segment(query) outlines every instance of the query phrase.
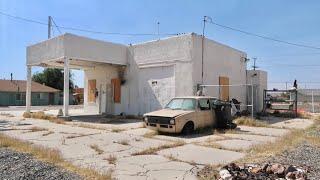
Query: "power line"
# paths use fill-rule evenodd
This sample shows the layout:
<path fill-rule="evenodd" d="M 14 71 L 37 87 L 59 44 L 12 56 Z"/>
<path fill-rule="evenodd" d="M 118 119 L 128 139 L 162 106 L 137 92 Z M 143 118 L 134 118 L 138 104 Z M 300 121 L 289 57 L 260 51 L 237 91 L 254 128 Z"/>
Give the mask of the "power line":
<path fill-rule="evenodd" d="M 277 39 L 263 35 L 261 35 L 249 32 L 235 28 L 220 24 L 216 23 L 212 21 L 208 22 L 210 23 L 220 27 L 234 31 L 235 31 L 248 35 L 258 37 L 264 39 L 273 41 L 285 44 L 292 45 L 294 46 L 307 48 L 312 49 L 320 50 L 320 47 L 313 46 L 309 45 L 303 44 L 294 43 L 278 39 Z"/>
<path fill-rule="evenodd" d="M 174 35 L 178 35 L 181 33 L 164 33 L 160 34 L 150 33 L 128 33 L 110 32 L 96 31 L 92 30 L 79 28 L 63 26 L 58 26 L 56 25 L 57 28 L 65 29 L 68 30 L 79 31 L 83 32 L 99 34 L 112 35 L 132 36 L 152 36 L 167 35 L 171 36 Z M 11 18 L 21 20 L 26 22 L 39 24 L 42 25 L 48 26 L 48 23 L 43 22 L 35 20 L 22 17 L 9 14 L 5 13 L 0 11 L 0 15 L 6 16 Z"/>
<path fill-rule="evenodd" d="M 59 32 L 61 35 L 62 33 L 60 29 L 58 25 L 57 27 L 57 25 L 52 17 L 51 16 L 51 20 Z"/>

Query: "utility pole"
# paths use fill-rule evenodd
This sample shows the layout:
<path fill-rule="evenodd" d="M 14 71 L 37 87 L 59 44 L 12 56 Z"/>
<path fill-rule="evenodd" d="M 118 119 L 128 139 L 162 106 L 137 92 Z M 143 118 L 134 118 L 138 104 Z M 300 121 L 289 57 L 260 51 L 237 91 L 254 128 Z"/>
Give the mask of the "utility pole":
<path fill-rule="evenodd" d="M 48 39 L 52 38 L 51 37 L 52 23 L 52 17 L 50 16 L 48 16 Z"/>
<path fill-rule="evenodd" d="M 206 16 L 204 16 L 203 19 L 203 24 L 202 39 L 202 52 L 201 57 L 202 69 L 201 74 L 202 86 L 204 82 L 203 83 L 204 71 L 204 40 L 205 28 L 206 20 Z"/>
<path fill-rule="evenodd" d="M 254 65 L 252 66 L 254 71 L 257 70 L 255 69 L 259 67 L 256 66 L 256 62 L 257 58 L 255 57 L 253 59 L 254 61 Z"/>

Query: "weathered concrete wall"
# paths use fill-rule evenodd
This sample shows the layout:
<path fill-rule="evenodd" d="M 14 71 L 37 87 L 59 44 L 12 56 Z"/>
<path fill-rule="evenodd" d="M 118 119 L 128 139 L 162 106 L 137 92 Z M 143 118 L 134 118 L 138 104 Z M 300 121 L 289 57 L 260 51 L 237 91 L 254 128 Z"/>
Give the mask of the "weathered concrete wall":
<path fill-rule="evenodd" d="M 245 59 L 246 55 L 245 53 L 235 49 L 211 40 L 205 38 L 204 43 L 204 56 L 203 61 L 204 65 L 204 73 L 203 84 L 212 85 L 219 85 L 219 76 L 224 76 L 229 77 L 229 84 L 246 84 L 246 66 Z M 192 53 L 193 65 L 193 80 L 194 92 L 196 92 L 196 85 L 202 83 L 201 75 L 202 63 L 202 37 L 199 35 L 193 34 L 192 38 L 193 40 L 193 49 Z M 246 102 L 246 86 L 237 86 L 235 87 L 229 87 L 229 91 L 230 99 L 234 97 L 245 104 Z M 219 97 L 219 87 L 206 87 L 205 89 L 207 95 L 212 96 Z"/>
<path fill-rule="evenodd" d="M 27 47 L 26 57 L 27 59 L 26 64 L 29 65 L 38 64 L 45 61 L 54 59 L 61 58 L 65 55 L 64 50 L 64 37 L 63 35 L 39 43 Z"/>
<path fill-rule="evenodd" d="M 46 62 L 52 60 L 63 60 L 64 56 L 72 59 L 106 63 L 124 65 L 127 63 L 127 46 L 119 44 L 97 40 L 92 39 L 67 33 L 62 35 L 27 47 L 27 65 L 38 65 Z"/>
<path fill-rule="evenodd" d="M 73 59 L 86 60 L 105 63 L 125 65 L 127 62 L 127 46 L 119 44 L 103 41 L 93 39 L 79 36 L 70 34 L 65 34 L 64 37 L 65 56 L 69 57 Z"/>
<path fill-rule="evenodd" d="M 135 102 L 139 108 L 130 108 L 129 112 L 141 114 L 163 108 L 174 96 L 192 95 L 192 74 L 191 69 L 192 65 L 191 60 L 191 46 L 192 44 L 190 36 L 186 35 L 187 36 L 180 36 L 134 45 L 129 48 L 130 55 L 127 57 L 132 57 L 129 61 L 130 67 L 129 66 L 130 75 L 128 75 L 132 82 L 130 86 L 130 98 L 133 94 L 134 98 L 130 99 L 130 102 Z"/>
<path fill-rule="evenodd" d="M 192 42 L 188 34 L 183 36 L 177 36 L 164 39 L 137 44 L 132 46 L 134 53 L 133 57 L 136 62 L 139 66 L 154 65 L 160 65 L 174 63 L 178 61 L 191 61 L 191 54 L 190 50 Z"/>
<path fill-rule="evenodd" d="M 267 73 L 266 71 L 258 70 L 248 70 L 247 73 L 247 80 L 250 85 L 252 81 L 252 83 L 254 88 L 253 93 L 253 102 L 254 106 L 253 107 L 254 113 L 259 112 L 261 112 L 263 109 L 263 92 L 266 88 L 267 90 Z M 250 105 L 252 100 L 251 95 L 251 88 L 249 88 L 248 91 L 248 100 L 250 103 Z"/>

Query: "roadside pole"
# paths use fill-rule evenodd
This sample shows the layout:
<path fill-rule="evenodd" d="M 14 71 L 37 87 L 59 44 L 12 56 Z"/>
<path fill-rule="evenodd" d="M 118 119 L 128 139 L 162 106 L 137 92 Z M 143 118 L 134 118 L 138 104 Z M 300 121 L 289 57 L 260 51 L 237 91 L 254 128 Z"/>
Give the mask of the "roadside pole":
<path fill-rule="evenodd" d="M 314 93 L 312 89 L 312 112 L 315 113 L 314 102 Z"/>
<path fill-rule="evenodd" d="M 252 110 L 251 115 L 252 120 L 253 118 L 253 109 L 254 111 L 253 106 L 254 103 L 253 100 L 254 102 L 253 97 L 254 97 L 253 90 L 254 89 L 253 86 L 253 77 L 251 77 L 251 112 Z"/>

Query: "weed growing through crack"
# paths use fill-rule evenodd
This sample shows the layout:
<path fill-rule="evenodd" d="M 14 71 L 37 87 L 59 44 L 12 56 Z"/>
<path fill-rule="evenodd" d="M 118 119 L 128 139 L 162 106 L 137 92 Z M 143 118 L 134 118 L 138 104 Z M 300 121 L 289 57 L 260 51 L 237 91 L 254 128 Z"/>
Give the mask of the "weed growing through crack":
<path fill-rule="evenodd" d="M 98 155 L 99 153 L 99 155 L 104 153 L 105 152 L 101 149 L 100 149 L 98 145 L 94 144 L 93 144 L 89 146 L 91 147 L 90 148 L 97 152 Z"/>
<path fill-rule="evenodd" d="M 143 137 L 148 138 L 152 138 L 154 136 L 159 134 L 158 131 L 153 131 L 151 132 L 145 133 L 143 136 Z"/>
<path fill-rule="evenodd" d="M 113 155 L 110 155 L 106 158 L 104 159 L 106 160 L 110 163 L 108 164 L 116 164 L 117 158 L 117 157 Z"/>
<path fill-rule="evenodd" d="M 47 136 L 54 133 L 53 131 L 49 131 L 43 134 L 41 135 L 43 136 Z"/>
<path fill-rule="evenodd" d="M 117 133 L 125 130 L 123 129 L 118 128 L 114 128 L 110 131 Z"/>
<path fill-rule="evenodd" d="M 47 128 L 43 128 L 35 126 L 33 128 L 32 126 L 29 130 L 28 128 L 29 131 L 27 132 L 35 132 L 44 131 L 48 131 L 48 129 Z"/>
<path fill-rule="evenodd" d="M 152 147 L 142 151 L 133 153 L 132 155 L 134 156 L 139 155 L 145 155 L 156 154 L 157 151 L 170 148 L 181 146 L 186 144 L 185 143 L 184 141 L 176 141 L 176 142 L 168 144 L 163 145 L 156 147 Z"/>
<path fill-rule="evenodd" d="M 32 155 L 36 158 L 43 161 L 50 163 L 78 174 L 84 177 L 84 179 L 100 179 L 109 180 L 113 179 L 111 177 L 112 171 L 109 171 L 109 172 L 105 174 L 101 174 L 91 169 L 78 167 L 63 159 L 63 158 L 58 150 L 54 149 L 46 148 L 41 146 L 37 146 L 25 141 L 24 141 L 1 134 L 0 135 L 0 148 L 5 147 L 5 148 L 9 148 L 15 150 L 19 152 L 28 153 Z"/>

